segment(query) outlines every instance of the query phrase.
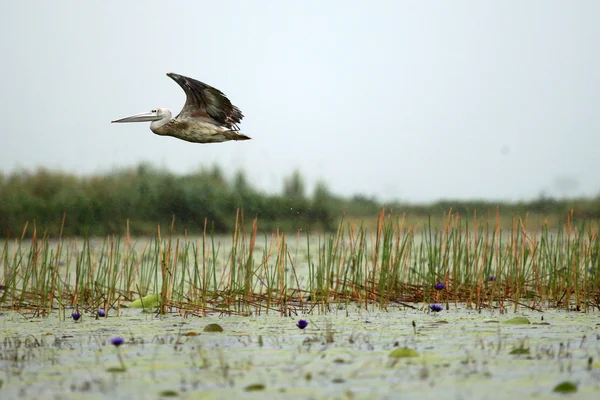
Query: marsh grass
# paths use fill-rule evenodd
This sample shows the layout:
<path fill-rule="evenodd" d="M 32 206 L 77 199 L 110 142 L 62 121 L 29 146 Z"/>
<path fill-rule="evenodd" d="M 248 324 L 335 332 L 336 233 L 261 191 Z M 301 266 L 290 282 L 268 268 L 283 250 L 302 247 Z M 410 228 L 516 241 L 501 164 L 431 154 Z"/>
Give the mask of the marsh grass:
<path fill-rule="evenodd" d="M 73 308 L 92 313 L 99 309 L 119 313 L 122 307 L 149 294 L 158 294 L 160 306 L 155 312 L 200 315 L 211 313 L 247 315 L 276 312 L 285 315 L 328 312 L 340 305 L 353 303 L 364 309 L 386 309 L 399 306 L 415 307 L 415 303 L 441 303 L 447 310 L 461 302 L 474 309 L 496 308 L 503 312 L 523 308 L 538 310 L 549 307 L 587 311 L 600 306 L 600 270 L 598 221 L 573 223 L 570 214 L 562 227 L 550 230 L 547 224 L 534 225 L 526 218 L 513 218 L 509 227 L 503 227 L 499 215 L 492 219 L 483 219 L 474 213 L 470 218 L 448 211 L 441 221 L 429 221 L 421 227 L 408 225 L 404 217 L 381 211 L 375 227 L 366 228 L 359 222 L 343 221 L 335 233 L 314 237 L 302 232 L 292 236 L 278 230 L 270 235 L 259 235 L 257 219 L 247 225 L 242 212 L 238 211 L 229 246 L 223 245 L 206 219 L 202 237 L 175 236 L 174 222 L 165 234 L 158 226 L 156 235 L 141 247 L 128 233 L 124 237 L 108 236 L 99 243 L 90 237 L 72 239 L 61 236 L 54 240 L 33 228 L 32 237 L 25 238 L 26 225 L 20 238 L 5 241 L 0 254 L 0 308 L 43 316 L 56 311 L 65 319 Z M 444 290 L 435 290 L 435 283 L 444 283 Z"/>

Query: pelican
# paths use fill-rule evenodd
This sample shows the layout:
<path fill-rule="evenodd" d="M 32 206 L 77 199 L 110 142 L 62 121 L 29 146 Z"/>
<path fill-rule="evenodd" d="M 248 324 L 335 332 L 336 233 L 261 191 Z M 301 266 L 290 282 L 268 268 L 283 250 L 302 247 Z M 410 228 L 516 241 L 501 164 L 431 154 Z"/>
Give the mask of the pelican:
<path fill-rule="evenodd" d="M 213 87 L 197 80 L 181 75 L 173 73 L 166 74 L 179 84 L 186 94 L 186 102 L 180 113 L 173 120 L 171 110 L 164 108 L 157 108 L 147 112 L 111 121 L 113 123 L 136 122 L 144 122 L 151 121 L 150 128 L 155 134 L 163 136 L 170 136 L 190 142 L 201 143 L 216 143 L 234 140 L 247 140 L 251 138 L 239 132 L 238 124 L 243 117 L 241 110 L 232 104 L 225 94 Z"/>

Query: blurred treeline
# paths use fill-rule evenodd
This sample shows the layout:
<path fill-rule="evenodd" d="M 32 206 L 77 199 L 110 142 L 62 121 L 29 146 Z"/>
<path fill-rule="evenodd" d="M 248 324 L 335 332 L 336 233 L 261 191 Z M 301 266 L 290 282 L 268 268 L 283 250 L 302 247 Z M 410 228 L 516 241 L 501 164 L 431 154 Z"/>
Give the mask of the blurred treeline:
<path fill-rule="evenodd" d="M 51 237 L 59 234 L 65 213 L 64 235 L 101 235 L 125 232 L 128 219 L 130 235 L 148 235 L 156 233 L 157 225 L 164 231 L 174 222 L 178 232 L 186 230 L 191 234 L 201 233 L 207 220 L 209 230 L 219 233 L 232 231 L 237 209 L 243 209 L 247 225 L 253 217 L 258 217 L 260 230 L 266 232 L 275 230 L 294 231 L 299 229 L 333 231 L 342 218 L 374 218 L 384 205 L 394 209 L 396 213 L 415 217 L 440 216 L 450 210 L 464 214 L 472 213 L 474 209 L 483 214 L 494 215 L 498 209 L 501 214 L 510 215 L 532 213 L 539 215 L 566 215 L 573 208 L 575 218 L 600 218 L 600 198 L 559 200 L 542 197 L 534 201 L 519 203 L 503 203 L 484 201 L 441 201 L 430 204 L 382 204 L 374 198 L 361 195 L 345 198 L 332 194 L 323 182 L 318 183 L 311 194 L 307 194 L 306 185 L 300 173 L 296 171 L 284 180 L 280 194 L 266 194 L 251 185 L 243 171 L 239 171 L 229 180 L 218 166 L 185 175 L 177 175 L 143 164 L 136 168 L 119 170 L 101 176 L 81 177 L 71 174 L 40 169 L 33 172 L 23 171 L 0 175 L 0 233 L 1 237 L 20 236 L 27 221 L 29 233 L 35 227 L 39 233 L 47 232 Z"/>

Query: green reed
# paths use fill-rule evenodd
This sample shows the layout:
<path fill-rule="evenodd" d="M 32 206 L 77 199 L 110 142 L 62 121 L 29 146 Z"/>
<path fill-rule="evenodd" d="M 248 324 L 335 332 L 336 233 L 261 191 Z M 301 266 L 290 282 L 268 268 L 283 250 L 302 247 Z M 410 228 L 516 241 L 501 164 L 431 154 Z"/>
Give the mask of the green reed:
<path fill-rule="evenodd" d="M 83 310 L 117 309 L 152 293 L 159 297 L 158 313 L 203 314 L 213 312 L 240 314 L 277 312 L 286 315 L 295 312 L 326 312 L 334 305 L 354 303 L 362 308 L 385 309 L 417 303 L 442 303 L 447 309 L 460 303 L 472 308 L 497 308 L 504 311 L 526 308 L 537 310 L 550 307 L 588 311 L 600 307 L 600 245 L 597 220 L 573 222 L 569 213 L 563 226 L 551 230 L 545 222 L 538 226 L 526 218 L 514 217 L 510 225 L 502 225 L 500 216 L 462 216 L 449 210 L 440 221 L 429 221 L 422 226 L 409 226 L 404 217 L 381 211 L 374 228 L 365 228 L 361 221 L 343 221 L 335 233 L 316 236 L 299 232 L 295 241 L 283 232 L 277 231 L 258 240 L 258 220 L 247 225 L 241 210 L 237 212 L 231 239 L 218 238 L 206 219 L 202 237 L 176 236 L 174 223 L 170 225 L 168 234 L 163 236 L 159 225 L 155 237 L 146 240 L 108 236 L 103 239 L 38 236 L 34 226 L 33 235 L 5 241 L 0 254 L 0 307 L 43 315 L 71 308 Z M 444 290 L 435 290 L 435 283 L 444 283 Z"/>

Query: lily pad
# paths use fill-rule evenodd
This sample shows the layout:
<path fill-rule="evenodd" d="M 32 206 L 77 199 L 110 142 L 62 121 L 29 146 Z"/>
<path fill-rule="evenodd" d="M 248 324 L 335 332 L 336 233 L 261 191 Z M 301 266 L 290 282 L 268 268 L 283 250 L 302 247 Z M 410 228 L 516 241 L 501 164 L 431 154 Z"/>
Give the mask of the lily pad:
<path fill-rule="evenodd" d="M 209 324 L 204 328 L 204 332 L 223 332 L 223 328 L 218 324 L 212 323 L 213 324 Z"/>
<path fill-rule="evenodd" d="M 418 357 L 419 353 L 413 349 L 408 348 L 404 347 L 405 348 L 400 348 L 396 349 L 389 354 L 389 357 L 396 358 L 403 358 Z"/>
<path fill-rule="evenodd" d="M 516 317 L 512 318 L 503 322 L 503 324 L 520 325 L 525 325 L 530 324 L 530 322 L 528 318 L 524 317 Z"/>
<path fill-rule="evenodd" d="M 562 393 L 572 393 L 577 392 L 578 388 L 577 389 L 577 385 L 572 382 L 568 381 L 564 381 L 554 387 L 553 392 Z"/>
<path fill-rule="evenodd" d="M 520 347 L 512 350 L 509 354 L 514 355 L 529 355 L 530 353 L 530 349 L 528 348 Z"/>
<path fill-rule="evenodd" d="M 265 385 L 263 384 L 253 384 L 246 386 L 244 390 L 247 391 L 260 391 L 265 390 Z"/>
<path fill-rule="evenodd" d="M 163 397 L 175 397 L 179 396 L 179 393 L 177 391 L 173 390 L 165 390 L 158 393 Z"/>
<path fill-rule="evenodd" d="M 105 370 L 108 372 L 115 373 L 119 373 L 126 372 L 126 369 L 127 368 L 119 366 L 121 367 L 110 367 Z"/>
<path fill-rule="evenodd" d="M 160 302 L 160 295 L 158 294 L 151 294 L 139 299 L 138 299 L 130 303 L 129 307 L 132 308 L 154 308 L 159 306 Z"/>

